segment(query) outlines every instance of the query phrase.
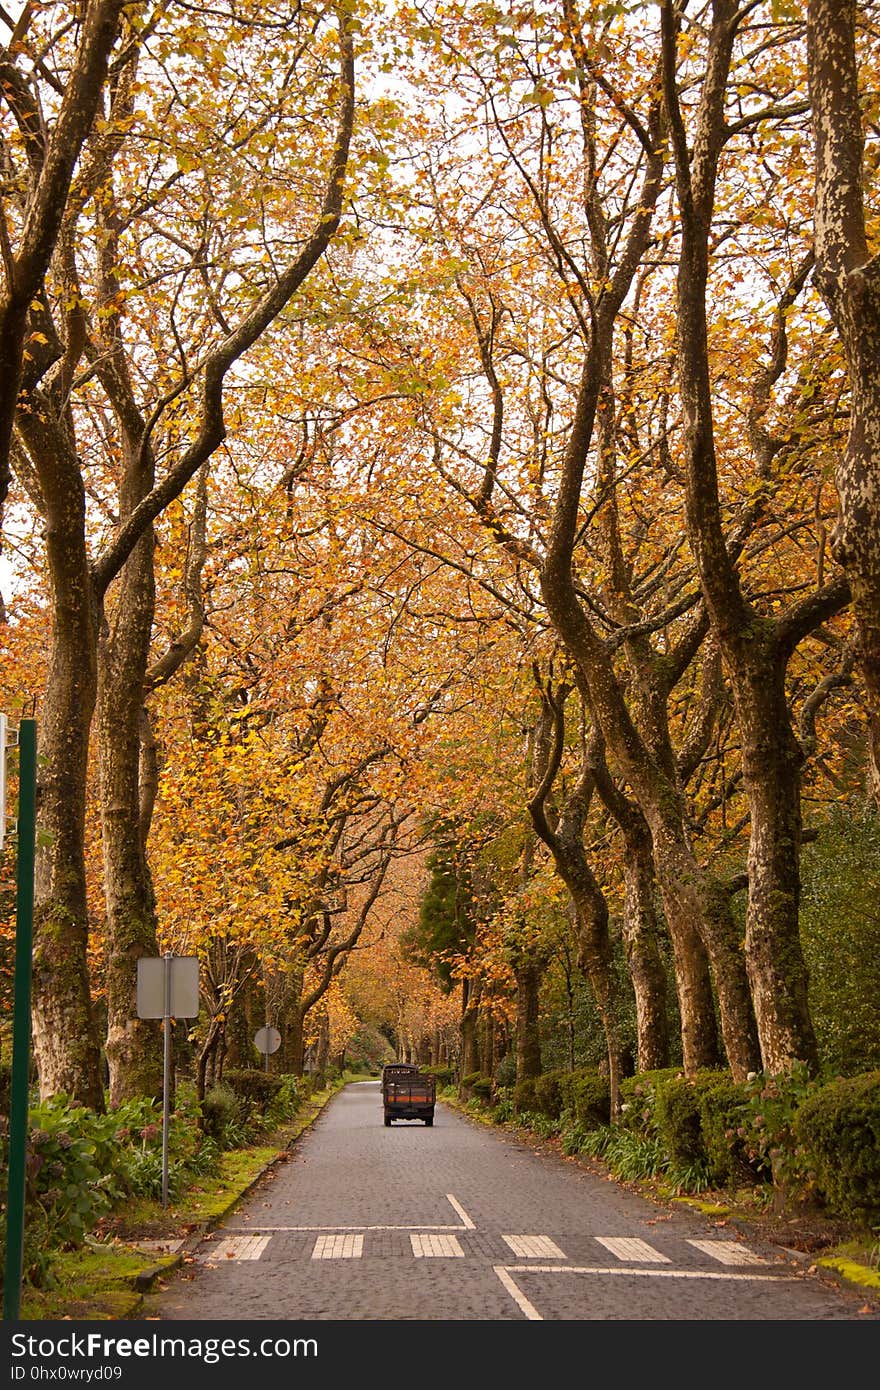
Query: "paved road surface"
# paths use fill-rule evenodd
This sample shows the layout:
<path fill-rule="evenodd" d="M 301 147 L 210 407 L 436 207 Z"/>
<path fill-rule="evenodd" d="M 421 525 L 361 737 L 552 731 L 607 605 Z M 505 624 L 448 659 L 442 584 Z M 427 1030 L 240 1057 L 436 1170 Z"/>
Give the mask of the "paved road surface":
<path fill-rule="evenodd" d="M 196 1252 L 196 1258 L 155 1300 L 158 1319 L 319 1320 L 851 1320 L 880 1319 L 880 1310 L 860 1314 L 865 1295 L 827 1283 L 772 1249 L 750 1250 L 731 1229 L 687 1210 L 671 1212 L 554 1156 L 536 1152 L 439 1104 L 433 1129 L 415 1121 L 383 1126 L 378 1083 L 352 1083 L 332 1101 L 290 1156 Z"/>

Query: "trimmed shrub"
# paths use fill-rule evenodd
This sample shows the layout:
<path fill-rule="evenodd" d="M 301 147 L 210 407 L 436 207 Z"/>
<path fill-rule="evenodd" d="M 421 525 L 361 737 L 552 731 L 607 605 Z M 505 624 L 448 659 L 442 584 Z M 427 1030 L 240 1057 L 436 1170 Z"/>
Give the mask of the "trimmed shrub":
<path fill-rule="evenodd" d="M 232 1088 L 226 1084 L 219 1084 L 207 1091 L 201 1105 L 202 1128 L 206 1136 L 214 1140 L 223 1147 L 228 1147 L 229 1136 L 241 1125 L 241 1108 L 239 1100 Z"/>
<path fill-rule="evenodd" d="M 798 1110 L 793 1123 L 794 1133 L 804 1150 L 818 1190 L 828 1207 L 842 1216 L 872 1223 L 880 1220 L 880 1070 L 859 1076 L 831 1082 L 806 1099 Z"/>
<path fill-rule="evenodd" d="M 560 1090 L 562 1110 L 573 1120 L 574 1124 L 585 1130 L 593 1129 L 610 1122 L 610 1092 L 607 1078 L 593 1070 L 583 1069 L 577 1071 L 556 1073 Z"/>
<path fill-rule="evenodd" d="M 748 1094 L 745 1087 L 733 1081 L 730 1075 L 722 1073 L 710 1073 L 696 1083 L 702 1139 L 710 1179 L 713 1184 L 723 1186 L 758 1181 L 758 1172 L 750 1162 L 746 1139 L 745 1123 L 749 1106 Z"/>
<path fill-rule="evenodd" d="M 560 1073 L 550 1071 L 535 1078 L 534 1091 L 537 1110 L 542 1114 L 554 1120 L 559 1118 L 562 1107 L 562 1092 L 560 1084 Z"/>
<path fill-rule="evenodd" d="M 774 1075 L 761 1072 L 751 1076 L 744 1086 L 748 1099 L 744 1141 L 750 1159 L 761 1178 L 771 1181 L 782 1201 L 796 1201 L 809 1195 L 813 1182 L 805 1148 L 795 1132 L 795 1119 L 800 1108 L 821 1089 L 822 1083 L 813 1078 L 804 1062 L 793 1063 L 788 1072 Z"/>
<path fill-rule="evenodd" d="M 622 1127 L 648 1138 L 657 1138 L 655 1111 L 658 1087 L 664 1082 L 685 1075 L 679 1066 L 640 1073 L 622 1080 L 620 1086 L 621 1110 L 620 1123 Z"/>
<path fill-rule="evenodd" d="M 707 1157 L 702 1138 L 699 1103 L 695 1088 L 689 1080 L 681 1075 L 658 1083 L 654 1111 L 654 1120 L 658 1137 L 667 1156 L 674 1166 L 684 1168 L 707 1162 Z"/>
<path fill-rule="evenodd" d="M 453 1084 L 455 1077 L 455 1070 L 453 1066 L 449 1065 L 441 1065 L 431 1065 L 420 1068 L 423 1074 L 435 1076 L 437 1087 Z"/>
<path fill-rule="evenodd" d="M 536 1091 L 536 1084 L 537 1078 L 524 1078 L 516 1082 L 513 1091 L 513 1101 L 514 1109 L 517 1114 L 528 1112 L 536 1113 L 539 1109 Z"/>
<path fill-rule="evenodd" d="M 279 1086 L 267 1109 L 265 1116 L 267 1123 L 281 1123 L 295 1116 L 301 1104 L 302 1096 L 301 1079 L 290 1073 L 286 1073 L 279 1077 Z"/>
<path fill-rule="evenodd" d="M 282 1077 L 256 1068 L 228 1069 L 223 1074 L 223 1082 L 233 1092 L 239 1103 L 240 1118 L 247 1124 L 254 1115 L 264 1117 L 272 1103 L 278 1096 L 282 1087 Z"/>

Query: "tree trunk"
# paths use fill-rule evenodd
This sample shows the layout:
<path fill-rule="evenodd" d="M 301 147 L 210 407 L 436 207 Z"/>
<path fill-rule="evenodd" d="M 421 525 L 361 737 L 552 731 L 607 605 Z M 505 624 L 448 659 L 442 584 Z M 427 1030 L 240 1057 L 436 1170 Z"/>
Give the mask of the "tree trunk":
<path fill-rule="evenodd" d="M 87 959 L 88 927 L 85 873 L 85 811 L 89 734 L 96 696 L 97 606 L 90 581 L 85 542 L 85 497 L 76 462 L 69 449 L 53 451 L 48 441 L 36 441 L 43 466 L 41 481 L 47 509 L 47 548 L 52 587 L 52 633 L 47 682 L 40 713 L 38 791 L 38 835 L 35 874 L 33 981 L 33 1042 L 42 1099 L 63 1092 L 75 1103 L 103 1112 L 104 1098 L 100 1050 L 93 1016 Z"/>
<path fill-rule="evenodd" d="M 760 1041 L 763 1069 L 774 1074 L 788 1070 L 794 1060 L 804 1061 L 814 1070 L 818 1062 L 817 1046 L 809 1010 L 806 969 L 799 936 L 802 751 L 792 732 L 785 687 L 785 660 L 774 659 L 772 650 L 745 673 L 748 682 L 737 674 L 735 682 L 745 784 L 748 791 L 751 821 L 748 863 L 749 890 L 746 924 L 746 958 Z M 756 634 L 750 646 L 758 659 L 762 645 Z M 773 643 L 774 628 L 767 624 L 767 634 Z"/>
<path fill-rule="evenodd" d="M 110 1072 L 110 1096 L 113 1106 L 140 1095 L 162 1096 L 163 1072 L 161 1024 L 136 1016 L 137 959 L 158 956 L 155 907 L 142 830 L 140 777 L 142 710 L 154 607 L 153 538 L 151 527 L 135 548 L 123 570 L 112 631 L 103 633 L 100 649 L 98 721 L 101 779 L 101 804 L 106 914 L 107 1055 Z"/>
<path fill-rule="evenodd" d="M 516 988 L 516 1081 L 539 1076 L 542 1071 L 540 1039 L 539 996 L 542 970 L 534 961 L 526 961 L 514 969 Z"/>
<path fill-rule="evenodd" d="M 860 8 L 851 0 L 809 0 L 807 29 L 810 88 L 815 147 L 815 216 L 816 282 L 830 310 L 846 355 L 850 388 L 849 433 L 846 448 L 834 471 L 840 511 L 832 540 L 832 552 L 848 576 L 859 637 L 859 659 L 867 693 L 873 769 L 880 767 L 880 505 L 877 488 L 880 465 L 880 256 L 871 252 L 866 229 L 863 114 L 856 49 L 856 20 Z M 866 72 L 866 86 L 871 87 L 875 79 Z"/>
<path fill-rule="evenodd" d="M 538 785 L 528 804 L 535 832 L 550 849 L 556 869 L 569 891 L 574 908 L 578 948 L 578 964 L 588 979 L 605 1036 L 608 1065 L 612 1116 L 618 1113 L 621 1072 L 620 1003 L 618 982 L 614 966 L 606 900 L 590 865 L 584 843 L 584 832 L 595 783 L 594 773 L 585 754 L 580 777 L 566 795 L 555 828 L 551 825 L 546 803 L 561 762 L 565 725 L 564 692 L 555 697 L 546 690 L 542 739 L 545 746 L 536 769 Z M 550 741 L 550 723 L 554 734 Z"/>
<path fill-rule="evenodd" d="M 480 1065 L 478 1038 L 478 1029 L 480 988 L 478 982 L 465 979 L 462 984 L 462 1009 L 460 1023 L 461 1045 L 461 1077 L 467 1076 L 480 1071 Z"/>
<path fill-rule="evenodd" d="M 305 1055 L 304 1038 L 304 1017 L 302 1007 L 303 983 L 303 971 L 292 968 L 279 973 L 283 984 L 283 991 L 276 1004 L 276 1025 L 281 1035 L 281 1042 L 277 1054 L 277 1071 L 298 1076 L 303 1076 Z"/>
<path fill-rule="evenodd" d="M 759 1070 L 760 1060 L 754 1016 L 739 934 L 728 899 L 698 866 L 677 816 L 651 826 L 658 880 L 678 966 L 680 952 L 688 954 L 685 976 L 689 988 L 705 988 L 700 957 L 694 951 L 695 944 L 702 940 L 709 956 L 728 1064 L 736 1080 L 744 1080 L 749 1072 Z M 687 1038 L 686 1029 L 701 1025 L 707 1016 L 705 997 L 700 997 L 698 1010 L 690 998 L 682 1018 L 682 1039 L 686 1057 L 700 1056 L 699 1066 L 716 1066 L 715 1029 Z M 686 1067 L 689 1073 L 695 1069 L 692 1064 Z"/>
<path fill-rule="evenodd" d="M 624 867 L 625 893 L 623 932 L 627 963 L 635 994 L 637 1039 L 637 1069 L 641 1072 L 663 1069 L 669 1065 L 670 1045 L 666 987 L 666 972 L 658 945 L 658 928 L 655 904 L 655 877 L 649 829 L 640 815 L 638 824 L 624 827 Z M 701 982 L 700 987 L 707 999 L 700 1012 L 706 1013 L 711 1002 L 708 963 L 703 951 L 699 949 Z M 677 979 L 690 979 L 692 971 L 683 964 L 675 973 Z"/>
<path fill-rule="evenodd" d="M 329 1017 L 325 1009 L 320 1015 L 318 1023 L 318 1035 L 315 1050 L 315 1071 L 322 1085 L 326 1077 L 330 1046 L 330 1028 Z"/>

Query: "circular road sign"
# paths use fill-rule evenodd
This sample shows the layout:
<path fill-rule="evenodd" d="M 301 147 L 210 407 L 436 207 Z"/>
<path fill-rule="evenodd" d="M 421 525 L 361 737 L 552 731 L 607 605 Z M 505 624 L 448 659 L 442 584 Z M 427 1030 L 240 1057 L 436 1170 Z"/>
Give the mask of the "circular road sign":
<path fill-rule="evenodd" d="M 255 1047 L 262 1055 L 268 1055 L 277 1051 L 281 1043 L 281 1033 L 273 1027 L 263 1027 L 258 1030 L 253 1039 Z"/>

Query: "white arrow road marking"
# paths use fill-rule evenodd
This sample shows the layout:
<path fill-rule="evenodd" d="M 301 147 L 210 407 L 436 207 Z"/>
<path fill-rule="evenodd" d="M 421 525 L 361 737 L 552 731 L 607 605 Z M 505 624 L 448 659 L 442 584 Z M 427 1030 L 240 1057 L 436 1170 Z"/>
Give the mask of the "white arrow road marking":
<path fill-rule="evenodd" d="M 596 1240 L 622 1261 L 645 1263 L 671 1263 L 670 1259 L 639 1238 L 622 1238 L 596 1236 Z"/>
<path fill-rule="evenodd" d="M 687 1243 L 725 1265 L 762 1265 L 767 1262 L 760 1256 L 736 1241 L 702 1240 L 690 1239 Z"/>
<path fill-rule="evenodd" d="M 362 1234 L 349 1234 L 321 1235 L 317 1237 L 312 1253 L 311 1258 L 317 1259 L 361 1258 L 363 1254 L 363 1246 L 364 1238 Z"/>
<path fill-rule="evenodd" d="M 555 1243 L 552 1239 L 544 1235 L 503 1235 L 502 1238 L 510 1248 L 515 1256 L 519 1258 L 537 1258 L 566 1259 L 565 1254 Z"/>
<path fill-rule="evenodd" d="M 423 1234 L 412 1234 L 410 1238 L 413 1255 L 417 1257 L 463 1257 L 464 1253 L 455 1235 Z"/>

